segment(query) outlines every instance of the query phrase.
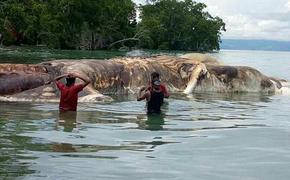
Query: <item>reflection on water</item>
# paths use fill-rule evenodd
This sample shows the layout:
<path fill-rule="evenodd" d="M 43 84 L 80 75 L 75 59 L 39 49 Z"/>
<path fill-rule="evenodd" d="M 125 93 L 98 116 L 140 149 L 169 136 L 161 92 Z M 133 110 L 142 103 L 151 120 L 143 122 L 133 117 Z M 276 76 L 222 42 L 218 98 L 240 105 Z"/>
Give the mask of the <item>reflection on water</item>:
<path fill-rule="evenodd" d="M 0 146 L 1 162 L 0 177 L 9 178 L 24 176 L 30 179 L 40 177 L 48 179 L 107 179 L 108 173 L 112 168 L 123 169 L 123 173 L 114 173 L 115 179 L 136 179 L 139 173 L 148 178 L 152 178 L 154 174 L 158 174 L 158 180 L 168 176 L 163 171 L 170 163 L 184 168 L 169 172 L 173 178 L 177 174 L 187 172 L 185 179 L 190 179 L 192 170 L 190 166 L 195 167 L 194 173 L 199 172 L 201 177 L 206 177 L 202 166 L 196 166 L 195 161 L 187 162 L 188 158 L 200 157 L 207 161 L 207 166 L 213 166 L 218 160 L 205 158 L 211 150 L 210 156 L 217 158 L 228 158 L 241 151 L 247 151 L 249 144 L 238 139 L 244 138 L 256 145 L 250 145 L 251 148 L 259 148 L 263 151 L 269 146 L 280 147 L 279 151 L 290 150 L 290 146 L 272 141 L 267 145 L 261 144 L 261 138 L 268 141 L 273 134 L 265 134 L 260 138 L 247 134 L 266 129 L 270 132 L 274 132 L 282 126 L 288 130 L 290 125 L 286 119 L 290 115 L 287 109 L 289 98 L 259 94 L 204 94 L 200 93 L 189 96 L 174 94 L 166 101 L 161 114 L 146 114 L 145 102 L 137 102 L 129 97 L 113 103 L 103 104 L 79 104 L 79 112 L 58 112 L 58 104 L 48 104 L 0 103 L 0 111 L 1 115 L 0 124 Z M 137 161 L 144 169 L 136 175 L 132 168 Z M 226 151 L 225 155 L 219 154 L 219 150 L 213 151 L 212 144 Z M 70 176 L 77 166 L 80 171 L 81 176 Z M 66 173 L 61 176 L 56 175 L 59 169 L 66 169 Z M 280 156 L 272 154 L 270 161 L 277 161 Z M 249 154 L 253 159 L 258 158 L 260 152 Z M 290 135 L 278 131 L 276 135 L 281 137 Z M 285 152 L 284 157 L 289 160 L 290 154 Z M 272 165 L 271 168 L 279 168 L 280 166 Z M 217 176 L 211 174 L 209 180 Z M 205 163 L 199 159 L 196 159 L 201 164 Z M 232 145 L 225 144 L 228 140 Z M 215 167 L 222 171 L 226 169 Z M 156 172 L 152 174 L 148 172 Z"/>
<path fill-rule="evenodd" d="M 147 114 L 147 117 L 146 115 L 144 120 L 144 116 L 140 116 L 136 118 L 138 118 L 137 124 L 138 122 L 138 127 L 141 129 L 150 130 L 154 131 L 155 130 L 162 130 L 165 122 L 164 117 L 165 119 L 165 115 L 163 113 L 159 114 L 153 113 L 155 114 Z"/>
<path fill-rule="evenodd" d="M 77 112 L 73 111 L 69 111 L 65 112 L 64 111 L 60 111 L 59 114 L 59 118 L 57 120 L 57 126 L 62 126 L 64 127 L 64 131 L 67 132 L 72 132 L 73 128 L 76 128 L 77 120 Z"/>
<path fill-rule="evenodd" d="M 30 64 L 34 64 L 53 59 L 107 59 L 112 58 L 118 56 L 125 56 L 127 52 L 119 51 L 108 51 L 98 50 L 94 51 L 76 50 L 58 50 L 48 49 L 44 47 L 12 47 L 8 48 L 0 48 L 0 63 L 11 63 Z"/>
<path fill-rule="evenodd" d="M 271 100 L 270 98 L 275 94 L 268 94 L 270 93 L 265 94 L 261 93 L 241 93 L 243 92 L 238 93 L 234 93 L 228 92 L 230 93 L 197 93 L 187 96 L 187 98 L 191 98 L 190 99 L 203 102 L 208 101 L 213 101 L 217 100 L 230 101 L 244 102 L 245 103 L 247 102 L 253 104 L 256 102 L 270 102 Z"/>
<path fill-rule="evenodd" d="M 289 142 L 290 132 L 290 96 L 243 93 L 230 93 L 226 94 L 208 93 L 197 93 L 190 96 L 178 94 L 172 94 L 171 98 L 167 99 L 160 115 L 146 115 L 145 102 L 137 102 L 135 97 L 117 97 L 115 102 L 106 104 L 91 104 L 79 103 L 78 112 L 60 113 L 58 109 L 58 104 L 50 103 L 0 103 L 0 179 L 69 179 L 133 179 L 209 179 L 228 180 L 251 179 L 287 179 L 290 175 L 288 170 L 290 166 L 290 146 Z M 282 71 L 284 75 L 290 78 L 289 71 Z M 290 67 L 290 63 L 284 59 L 285 67 Z M 267 70 L 279 72 L 277 68 Z M 243 54 L 240 58 L 246 58 Z"/>
<path fill-rule="evenodd" d="M 278 169 L 282 167 L 273 162 L 279 162 L 290 167 L 290 146 L 281 139 L 290 136 L 289 109 L 289 103 L 290 98 L 279 95 L 247 94 L 208 94 L 201 93 L 190 96 L 175 94 L 164 103 L 161 114 L 146 114 L 146 102 L 138 102 L 130 97 L 109 104 L 79 104 L 78 112 L 59 112 L 57 104 L 50 103 L 46 104 L 22 103 L 0 103 L 0 156 L 0 176 L 8 179 L 20 176 L 30 179 L 44 178 L 49 179 L 135 179 L 141 175 L 141 179 L 177 177 L 181 173 L 185 174 L 185 179 L 190 179 L 196 172 L 201 177 L 210 177 L 204 179 L 216 179 L 218 173 L 225 171 L 230 174 L 227 170 L 237 154 L 249 153 L 245 157 L 251 156 L 247 163 L 255 163 L 261 154 L 265 155 L 259 162 L 269 161 L 271 169 Z M 241 166 L 251 172 L 252 167 L 259 168 L 260 165 L 243 165 L 243 159 L 236 161 L 236 167 L 241 169 Z M 225 158 L 230 160 L 222 167 L 215 167 L 216 163 Z M 217 174 L 207 175 L 204 166 Z M 164 172 L 166 168 L 174 169 L 171 164 L 182 168 Z M 122 173 L 114 173 L 112 169 L 122 169 Z M 142 166 L 142 170 L 136 172 L 135 166 Z M 259 174 L 250 173 L 251 177 L 259 177 Z M 80 175 L 73 174 L 77 168 Z M 249 151 L 250 149 L 260 149 L 256 152 Z M 60 169 L 65 169 L 65 173 L 61 173 Z M 231 175 L 224 179 L 232 179 Z M 259 136 L 254 133 L 261 133 Z"/>
<path fill-rule="evenodd" d="M 151 51 L 133 50 L 128 52 L 124 51 L 120 51 L 96 50 L 93 51 L 89 50 L 62 50 L 48 49 L 44 47 L 26 47 L 12 47 L 0 48 L 0 63 L 9 63 L 34 64 L 49 60 L 56 59 L 107 59 L 117 57 L 126 56 L 130 56 L 134 57 L 139 56 L 147 57 L 161 54 L 174 56 L 183 54 L 185 52 L 179 51 Z"/>
<path fill-rule="evenodd" d="M 182 168 L 178 168 L 173 171 L 168 171 L 171 177 L 176 177 L 180 173 L 186 174 L 184 179 L 190 179 L 194 173 L 198 173 L 201 177 L 210 177 L 207 179 L 215 179 L 216 175 L 206 175 L 206 171 L 202 168 L 206 163 L 207 168 L 214 168 L 221 171 L 227 171 L 223 168 L 213 166 L 222 158 L 232 159 L 236 153 L 247 152 L 249 148 L 262 149 L 254 153 L 246 155 L 252 157 L 254 163 L 261 153 L 269 147 L 279 147 L 278 151 L 283 151 L 282 155 L 285 160 L 279 160 L 281 155 L 270 154 L 267 161 L 274 162 L 279 161 L 290 165 L 284 161 L 289 160 L 290 154 L 285 151 L 290 147 L 283 142 L 269 141 L 274 135 L 283 138 L 290 133 L 279 130 L 280 126 L 290 130 L 290 124 L 286 119 L 289 115 L 289 98 L 257 94 L 195 94 L 189 97 L 183 95 L 173 94 L 171 98 L 166 101 L 161 114 L 146 114 L 145 102 L 139 102 L 129 99 L 106 104 L 79 104 L 79 112 L 58 112 L 58 104 L 42 104 L 0 103 L 1 118 L 0 123 L 0 144 L 1 162 L 0 176 L 7 178 L 22 176 L 32 179 L 42 178 L 51 179 L 136 179 L 142 175 L 143 179 L 152 178 L 163 179 L 169 175 L 163 172 L 165 168 L 173 168 L 171 164 Z M 259 129 L 269 129 L 261 136 L 255 136 L 253 132 L 264 132 Z M 280 169 L 279 165 L 271 164 L 271 169 Z M 113 169 L 122 169 L 122 173 L 114 173 Z M 135 166 L 142 166 L 142 170 L 136 172 Z M 73 174 L 77 168 L 80 175 Z M 253 165 L 249 165 L 245 168 L 250 170 Z M 251 173 L 252 178 L 259 176 Z M 62 174 L 60 169 L 67 169 Z M 260 143 L 267 140 L 267 144 Z M 220 154 L 223 150 L 227 153 Z M 198 167 L 195 162 L 200 162 Z M 208 160 L 208 156 L 214 157 Z M 248 139 L 242 142 L 241 139 Z M 224 167 L 230 164 L 225 163 Z"/>

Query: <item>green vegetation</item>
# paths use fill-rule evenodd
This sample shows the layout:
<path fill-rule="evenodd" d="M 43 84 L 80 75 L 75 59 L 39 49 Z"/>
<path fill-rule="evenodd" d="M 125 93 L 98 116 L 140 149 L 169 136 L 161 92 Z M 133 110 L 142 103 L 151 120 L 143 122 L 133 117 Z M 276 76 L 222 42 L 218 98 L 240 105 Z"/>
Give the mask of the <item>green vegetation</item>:
<path fill-rule="evenodd" d="M 225 23 L 218 17 L 213 18 L 210 14 L 204 11 L 206 5 L 201 3 L 197 3 L 190 0 L 181 1 L 179 2 L 175 0 L 158 0 L 151 4 L 145 5 L 141 7 L 141 18 L 142 20 L 139 25 L 139 31 L 147 31 L 149 37 L 143 46 L 149 48 L 157 49 L 186 50 L 204 51 L 216 49 L 219 49 L 219 45 L 221 30 L 225 30 Z"/>
<path fill-rule="evenodd" d="M 7 46 L 24 44 L 27 45 L 44 45 L 50 48 L 59 49 L 84 49 L 88 50 L 122 48 L 129 48 L 133 47 L 151 49 L 180 50 L 190 50 L 201 51 L 218 50 L 219 46 L 221 31 L 225 31 L 225 23 L 218 17 L 213 17 L 205 11 L 206 5 L 202 3 L 197 3 L 190 0 L 181 1 L 173 0 L 147 0 L 148 3 L 139 7 L 130 0 L 49 0 L 2 0 L 0 3 L 0 33 L 3 35 L 2 44 Z M 136 11 L 140 10 L 140 22 L 137 23 Z"/>

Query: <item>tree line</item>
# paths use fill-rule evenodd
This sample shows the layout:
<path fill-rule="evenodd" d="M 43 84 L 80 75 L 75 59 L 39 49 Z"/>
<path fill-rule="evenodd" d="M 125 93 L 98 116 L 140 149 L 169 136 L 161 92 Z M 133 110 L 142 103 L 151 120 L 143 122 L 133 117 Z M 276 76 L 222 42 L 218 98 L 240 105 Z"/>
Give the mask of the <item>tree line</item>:
<path fill-rule="evenodd" d="M 50 48 L 63 49 L 86 49 L 91 50 L 102 49 L 125 48 L 138 48 L 168 50 L 186 50 L 203 51 L 218 50 L 222 31 L 225 31 L 225 24 L 221 18 L 211 16 L 205 9 L 207 5 L 189 0 L 180 1 L 176 0 L 147 0 L 146 4 L 137 6 L 132 0 L 30 0 L 1 0 L 0 5 L 0 38 L 3 45 L 44 45 Z"/>

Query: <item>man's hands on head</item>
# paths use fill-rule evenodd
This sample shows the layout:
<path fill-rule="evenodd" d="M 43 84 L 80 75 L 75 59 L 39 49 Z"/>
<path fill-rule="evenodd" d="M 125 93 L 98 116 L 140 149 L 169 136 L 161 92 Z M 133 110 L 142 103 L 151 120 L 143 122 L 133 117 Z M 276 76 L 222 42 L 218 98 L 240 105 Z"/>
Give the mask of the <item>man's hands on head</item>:
<path fill-rule="evenodd" d="M 143 86 L 140 88 L 140 91 L 143 91 L 147 89 L 147 87 Z"/>
<path fill-rule="evenodd" d="M 68 73 L 67 76 L 69 78 L 74 78 L 78 77 L 78 75 L 74 73 Z"/>

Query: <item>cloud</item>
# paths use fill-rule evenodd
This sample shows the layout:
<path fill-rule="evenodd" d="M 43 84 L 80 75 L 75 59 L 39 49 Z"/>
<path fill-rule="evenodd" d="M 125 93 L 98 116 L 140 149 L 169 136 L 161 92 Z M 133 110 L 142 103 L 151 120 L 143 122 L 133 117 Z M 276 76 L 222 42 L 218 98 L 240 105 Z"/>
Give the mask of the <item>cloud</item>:
<path fill-rule="evenodd" d="M 285 3 L 286 12 L 290 12 L 290 1 L 289 1 Z"/>
<path fill-rule="evenodd" d="M 208 6 L 206 10 L 213 16 L 218 16 L 223 19 L 226 24 L 227 31 L 223 33 L 222 38 L 241 39 L 260 39 L 281 40 L 285 40 L 290 41 L 290 0 L 224 0 L 195 0 L 198 2 L 204 3 Z M 145 2 L 145 0 L 134 0 L 135 3 Z"/>
<path fill-rule="evenodd" d="M 256 18 L 252 16 L 240 14 L 235 14 L 237 15 L 227 16 L 224 19 L 225 23 L 229 25 L 228 26 L 227 28 L 229 30 L 225 33 L 223 33 L 223 38 L 236 39 L 258 39 L 279 40 L 289 40 L 290 30 L 290 26 L 289 22 L 277 20 L 275 19 L 267 19 L 269 18 L 264 19 Z"/>
<path fill-rule="evenodd" d="M 263 20 L 258 22 L 258 26 L 263 30 L 267 32 L 276 32 L 278 28 L 279 29 L 287 29 L 289 28 L 289 24 L 286 22 L 274 20 L 270 19 L 272 20 Z"/>
<path fill-rule="evenodd" d="M 282 40 L 286 40 L 290 41 L 290 0 L 246 0 L 242 1 L 236 0 L 197 0 L 206 4 L 208 6 L 207 10 L 214 16 L 216 15 L 222 18 L 226 24 L 227 32 L 223 32 L 223 38 L 240 39 L 259 39 Z"/>

